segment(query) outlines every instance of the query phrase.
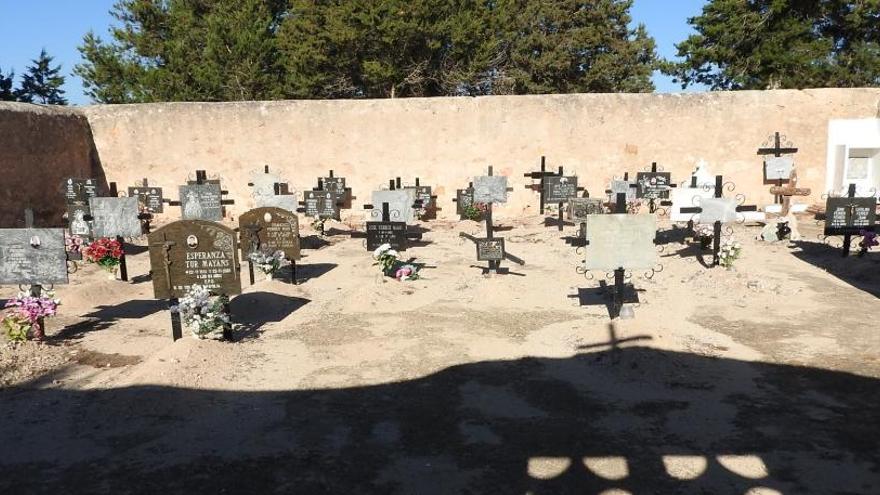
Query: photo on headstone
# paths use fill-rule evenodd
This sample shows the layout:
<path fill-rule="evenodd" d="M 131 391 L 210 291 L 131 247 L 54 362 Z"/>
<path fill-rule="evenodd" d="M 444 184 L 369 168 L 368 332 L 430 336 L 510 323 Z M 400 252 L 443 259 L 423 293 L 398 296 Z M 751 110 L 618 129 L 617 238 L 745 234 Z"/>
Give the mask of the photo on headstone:
<path fill-rule="evenodd" d="M 637 193 L 637 198 L 654 199 L 665 199 L 669 197 L 669 192 L 671 188 L 671 172 L 637 172 L 636 182 L 638 186 Z"/>
<path fill-rule="evenodd" d="M 587 220 L 587 244 L 585 248 L 585 269 L 610 272 L 619 268 L 630 270 L 653 269 L 657 263 L 658 255 L 655 243 L 657 224 L 655 215 L 647 214 L 605 214 L 589 216 Z"/>
<path fill-rule="evenodd" d="M 462 216 L 466 214 L 468 208 L 474 203 L 473 198 L 473 188 L 468 188 L 466 189 L 456 189 L 456 214 Z"/>
<path fill-rule="evenodd" d="M 86 205 L 68 205 L 67 209 L 68 223 L 68 228 L 71 234 L 81 236 L 87 237 L 91 236 L 91 222 L 85 219 L 90 217 L 90 209 L 87 203 Z"/>
<path fill-rule="evenodd" d="M 473 187 L 473 201 L 476 203 L 506 203 L 508 191 L 507 180 L 507 176 L 478 176 L 474 178 Z"/>
<path fill-rule="evenodd" d="M 39 285 L 64 284 L 68 283 L 67 260 L 63 228 L 25 228 L 23 229 L 0 229 L 0 284 L 17 285 Z"/>
<path fill-rule="evenodd" d="M 148 235 L 150 261 L 154 295 L 158 299 L 182 298 L 193 285 L 200 285 L 217 294 L 235 295 L 241 293 L 240 269 L 234 231 L 220 224 L 202 220 L 180 220 L 167 225 Z"/>
<path fill-rule="evenodd" d="M 139 213 L 138 197 L 98 197 L 90 199 L 90 206 L 92 217 L 92 228 L 94 237 L 136 237 L 142 234 L 142 226 L 138 217 Z"/>
<path fill-rule="evenodd" d="M 269 252 L 283 251 L 287 260 L 300 260 L 300 243 L 298 225 L 298 218 L 296 214 L 279 208 L 269 207 L 260 207 L 241 214 L 239 220 L 240 245 L 242 252 L 247 253 L 258 250 L 271 251 Z"/>
<path fill-rule="evenodd" d="M 179 186 L 180 199 L 182 214 L 182 218 L 186 220 L 198 220 L 221 221 L 223 217 L 221 200 L 222 200 L 221 188 L 219 182 L 209 182 L 202 184 L 191 184 Z"/>

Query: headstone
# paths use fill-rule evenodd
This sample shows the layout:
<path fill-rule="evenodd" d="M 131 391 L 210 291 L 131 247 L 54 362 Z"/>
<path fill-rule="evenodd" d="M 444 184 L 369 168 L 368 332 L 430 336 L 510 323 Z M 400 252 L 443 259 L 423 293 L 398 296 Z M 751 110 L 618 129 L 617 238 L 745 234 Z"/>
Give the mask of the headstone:
<path fill-rule="evenodd" d="M 72 235 L 91 237 L 91 223 L 85 218 L 90 216 L 90 209 L 87 202 L 85 205 L 68 205 L 67 209 L 68 221 L 68 229 Z"/>
<path fill-rule="evenodd" d="M 421 205 L 420 208 L 424 209 L 428 209 L 434 206 L 433 202 L 432 191 L 431 186 L 411 186 L 403 188 L 406 190 L 412 190 L 414 194 L 415 199 L 421 201 Z"/>
<path fill-rule="evenodd" d="M 717 221 L 724 223 L 729 223 L 737 220 L 737 206 L 735 198 L 720 198 L 710 197 L 708 198 L 701 198 L 698 205 L 702 210 L 695 219 L 695 223 L 704 224 L 713 224 Z"/>
<path fill-rule="evenodd" d="M 591 215 L 587 220 L 587 243 L 585 247 L 586 269 L 595 270 L 611 271 L 621 268 L 636 270 L 653 268 L 657 263 L 658 257 L 655 244 L 656 230 L 656 216 L 648 214 L 604 214 L 602 215 Z"/>
<path fill-rule="evenodd" d="M 389 222 L 382 221 L 370 222 L 366 222 L 367 244 L 367 249 L 372 251 L 384 244 L 388 244 L 395 250 L 402 251 L 406 249 L 406 222 L 387 221 Z"/>
<path fill-rule="evenodd" d="M 69 178 L 65 181 L 64 192 L 67 204 L 74 205 L 88 205 L 89 198 L 97 197 L 97 190 L 98 184 L 95 179 L 89 179 Z"/>
<path fill-rule="evenodd" d="M 262 170 L 251 172 L 251 177 L 250 184 L 252 188 L 251 193 L 254 203 L 258 207 L 264 205 L 265 198 L 275 196 L 275 184 L 279 184 L 287 182 L 277 175 L 272 173 L 267 173 Z"/>
<path fill-rule="evenodd" d="M 346 193 L 346 181 L 344 177 L 322 177 L 322 182 L 324 190 L 332 191 L 333 192 Z"/>
<path fill-rule="evenodd" d="M 340 219 L 340 209 L 339 205 L 343 200 L 341 193 L 325 190 L 309 190 L 304 192 L 305 215 L 311 218 Z"/>
<path fill-rule="evenodd" d="M 610 198 L 612 201 L 616 199 L 617 195 L 621 193 L 626 194 L 626 202 L 633 202 L 637 200 L 637 187 L 633 187 L 633 183 L 627 180 L 616 180 L 611 180 L 609 188 L 610 192 Z"/>
<path fill-rule="evenodd" d="M 93 219 L 92 224 L 94 237 L 136 237 L 142 235 L 142 226 L 138 217 L 139 213 L 138 197 L 98 197 L 90 199 L 90 207 Z"/>
<path fill-rule="evenodd" d="M 697 215 L 690 213 L 683 213 L 680 209 L 698 206 L 703 199 L 712 198 L 713 194 L 712 190 L 708 190 L 700 187 L 696 188 L 682 187 L 671 189 L 671 197 L 672 205 L 669 219 L 673 222 L 688 222 L 692 220 L 696 220 Z"/>
<path fill-rule="evenodd" d="M 769 181 L 788 180 L 793 169 L 794 162 L 792 156 L 769 156 L 764 159 L 765 180 Z"/>
<path fill-rule="evenodd" d="M 473 188 L 468 188 L 466 189 L 456 189 L 456 213 L 460 216 L 464 215 L 467 209 L 474 204 L 473 197 Z"/>
<path fill-rule="evenodd" d="M 191 184 L 179 186 L 180 200 L 182 212 L 182 218 L 185 220 L 198 220 L 221 221 L 223 217 L 221 199 L 222 199 L 221 188 L 219 182 L 213 182 L 209 181 L 202 184 Z"/>
<path fill-rule="evenodd" d="M 861 230 L 871 230 L 876 225 L 876 208 L 877 200 L 873 197 L 828 197 L 826 204 L 826 216 L 824 230 L 824 235 L 858 235 Z"/>
<path fill-rule="evenodd" d="M 582 222 L 586 221 L 588 215 L 604 214 L 605 211 L 602 200 L 597 198 L 570 198 L 568 206 L 568 219 L 573 221 Z"/>
<path fill-rule="evenodd" d="M 279 208 L 269 207 L 259 207 L 239 215 L 239 230 L 241 242 L 240 244 L 242 252 L 247 253 L 258 249 L 272 251 L 283 251 L 287 260 L 300 260 L 300 243 L 298 225 L 298 218 L 296 214 Z"/>
<path fill-rule="evenodd" d="M 23 229 L 0 229 L 0 284 L 19 285 L 39 285 L 64 284 L 68 283 L 67 261 L 63 228 L 25 228 Z"/>
<path fill-rule="evenodd" d="M 507 203 L 507 176 L 478 176 L 474 178 L 473 186 L 474 192 L 473 197 L 473 201 L 477 203 Z"/>
<path fill-rule="evenodd" d="M 164 208 L 163 193 L 162 188 L 149 186 L 150 187 L 128 187 L 128 196 L 131 197 L 137 198 L 139 204 L 146 212 L 154 214 L 163 213 Z"/>
<path fill-rule="evenodd" d="M 545 204 L 567 203 L 572 198 L 577 197 L 578 185 L 578 178 L 575 176 L 551 176 L 543 178 L 544 190 L 544 200 Z"/>
<path fill-rule="evenodd" d="M 167 225 L 148 235 L 149 251 L 154 294 L 157 299 L 181 298 L 192 285 L 201 285 L 218 294 L 234 295 L 241 293 L 241 280 L 239 274 L 239 265 L 234 231 L 218 223 L 201 220 L 180 220 Z"/>
<path fill-rule="evenodd" d="M 638 186 L 637 193 L 637 198 L 654 199 L 665 199 L 669 197 L 669 192 L 671 189 L 671 172 L 655 172 L 637 172 L 636 182 Z"/>
<path fill-rule="evenodd" d="M 476 238 L 477 260 L 480 261 L 502 261 L 505 257 L 505 249 L 504 238 Z"/>
<path fill-rule="evenodd" d="M 388 190 L 374 191 L 372 194 L 372 201 L 373 209 L 371 213 L 371 218 L 382 219 L 382 203 L 389 203 L 390 221 L 401 221 L 407 223 L 413 223 L 414 219 L 415 190 L 411 189 L 396 189 L 394 190 Z"/>

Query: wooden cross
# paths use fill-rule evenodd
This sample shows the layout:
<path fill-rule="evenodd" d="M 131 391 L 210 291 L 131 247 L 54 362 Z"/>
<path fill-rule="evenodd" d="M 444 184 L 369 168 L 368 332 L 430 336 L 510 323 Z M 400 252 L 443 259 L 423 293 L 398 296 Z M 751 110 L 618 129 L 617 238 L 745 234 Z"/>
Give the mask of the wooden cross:
<path fill-rule="evenodd" d="M 171 250 L 177 243 L 167 240 L 167 234 L 163 232 L 163 242 L 155 244 L 150 244 L 150 247 L 161 247 L 163 250 L 163 267 L 165 272 L 166 286 L 170 293 L 173 289 L 172 285 L 170 268 L 173 263 L 170 256 Z M 182 337 L 182 327 L 180 317 L 180 312 L 170 312 L 171 317 L 172 337 L 174 342 Z M 179 298 L 173 297 L 168 300 L 169 308 L 179 305 Z"/>
<path fill-rule="evenodd" d="M 778 185 L 770 187 L 770 193 L 782 197 L 782 207 L 781 216 L 787 216 L 790 210 L 790 202 L 792 196 L 809 196 L 811 193 L 811 189 L 807 188 L 797 188 L 798 180 L 796 169 L 793 168 L 790 174 L 787 185 Z"/>
<path fill-rule="evenodd" d="M 721 225 L 721 221 L 715 221 L 713 227 L 713 261 L 712 266 L 718 266 L 720 261 L 719 255 L 720 249 Z M 720 175 L 716 175 L 716 180 L 714 190 L 714 198 L 722 198 L 723 192 L 723 177 Z M 736 212 L 753 211 L 757 211 L 757 205 L 740 205 L 735 208 Z M 702 207 L 686 207 L 681 209 L 681 213 L 702 213 Z"/>

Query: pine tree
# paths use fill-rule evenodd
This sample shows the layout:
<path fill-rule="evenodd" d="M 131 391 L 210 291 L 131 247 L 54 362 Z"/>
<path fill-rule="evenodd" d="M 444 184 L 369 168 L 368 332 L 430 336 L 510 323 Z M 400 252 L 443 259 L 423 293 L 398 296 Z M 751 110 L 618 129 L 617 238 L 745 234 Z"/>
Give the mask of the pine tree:
<path fill-rule="evenodd" d="M 765 89 L 790 88 L 880 86 L 880 1 L 872 0 L 854 2 L 842 0 L 710 0 L 700 15 L 688 21 L 698 32 L 677 45 L 680 62 L 663 62 L 663 71 L 672 76 L 685 87 L 694 84 L 703 84 L 715 89 Z"/>
<path fill-rule="evenodd" d="M 53 105 L 66 105 L 67 101 L 63 96 L 65 92 L 62 88 L 66 79 L 61 73 L 61 65 L 51 66 L 53 59 L 43 48 L 38 58 L 32 61 L 33 65 L 26 67 L 26 72 L 22 75 L 20 88 L 16 92 L 17 99 L 23 102 Z"/>
<path fill-rule="evenodd" d="M 0 67 L 0 101 L 14 101 L 16 100 L 14 91 L 13 90 L 14 72 L 10 71 L 6 76 Z"/>

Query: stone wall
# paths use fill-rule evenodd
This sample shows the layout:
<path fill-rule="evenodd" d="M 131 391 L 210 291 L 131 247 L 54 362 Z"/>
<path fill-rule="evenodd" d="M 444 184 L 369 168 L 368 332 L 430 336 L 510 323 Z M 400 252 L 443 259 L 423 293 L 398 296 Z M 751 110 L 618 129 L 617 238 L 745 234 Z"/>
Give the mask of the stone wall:
<path fill-rule="evenodd" d="M 88 122 L 82 113 L 73 108 L 51 107 L 28 104 L 0 102 L 0 227 L 22 227 L 24 223 L 24 208 L 34 208 L 36 226 L 60 226 L 65 207 L 62 191 L 62 180 L 71 177 L 93 177 L 103 181 L 103 174 L 94 145 Z"/>
<path fill-rule="evenodd" d="M 434 185 L 446 217 L 454 214 L 453 192 L 493 164 L 496 174 L 509 175 L 514 191 L 509 204 L 497 210 L 502 217 L 537 211 L 537 195 L 524 189 L 524 173 L 536 169 L 543 154 L 552 168 L 563 165 L 567 171 L 576 172 L 593 196 L 604 190 L 610 177 L 646 169 L 653 160 L 672 173 L 674 181 L 683 181 L 701 159 L 707 161 L 710 171 L 734 182 L 750 203 L 767 204 L 773 200 L 762 180 L 762 163 L 755 151 L 773 131 L 781 131 L 800 148 L 797 159 L 802 186 L 813 188 L 813 196 L 803 201 L 818 202 L 824 186 L 828 120 L 834 118 L 862 118 L 880 115 L 880 89 L 823 89 L 819 90 L 722 92 L 680 95 L 610 94 L 336 101 L 296 101 L 220 103 L 177 103 L 86 107 L 82 110 L 88 117 L 107 177 L 127 186 L 144 177 L 173 191 L 198 167 L 220 176 L 237 204 L 229 210 L 240 213 L 251 206 L 248 187 L 249 173 L 267 164 L 300 190 L 313 187 L 318 176 L 330 170 L 347 177 L 360 205 L 369 201 L 369 192 L 400 175 L 407 184 L 419 176 L 423 184 Z"/>

